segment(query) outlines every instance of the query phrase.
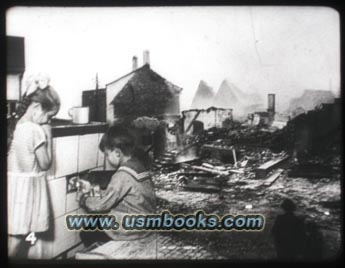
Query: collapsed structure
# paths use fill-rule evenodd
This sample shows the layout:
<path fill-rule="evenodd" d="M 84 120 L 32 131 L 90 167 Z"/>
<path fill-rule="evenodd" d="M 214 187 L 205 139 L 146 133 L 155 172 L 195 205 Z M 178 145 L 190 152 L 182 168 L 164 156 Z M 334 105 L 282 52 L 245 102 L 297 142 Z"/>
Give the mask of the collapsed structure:
<path fill-rule="evenodd" d="M 105 89 L 98 89 L 97 96 L 101 96 L 106 106 L 104 113 L 108 123 L 124 120 L 131 122 L 139 145 L 148 152 L 152 151 L 157 169 L 164 168 L 171 169 L 181 168 L 181 164 L 199 163 L 199 168 L 206 163 L 201 170 L 214 174 L 219 174 L 219 170 L 211 165 L 216 164 L 221 170 L 221 175 L 235 173 L 262 178 L 286 163 L 288 156 L 292 156 L 302 162 L 305 154 L 316 154 L 333 147 L 340 139 L 340 99 L 334 99 L 332 92 L 317 90 L 306 90 L 300 98 L 292 99 L 288 113 L 282 114 L 276 113 L 276 94 L 267 94 L 267 109 L 262 109 L 260 103 L 256 103 L 257 96 L 249 96 L 227 80 L 223 81 L 216 93 L 206 82 L 200 81 L 191 109 L 180 112 L 180 96 L 182 89 L 162 77 L 150 68 L 149 52 L 144 50 L 144 65 L 138 69 L 138 58 L 133 56 L 131 72 L 107 84 Z M 95 92 L 89 92 L 88 98 L 91 102 Z M 237 120 L 243 116 L 246 120 Z M 198 165 L 192 165 L 195 170 Z"/>
<path fill-rule="evenodd" d="M 255 93 L 247 94 L 249 93 L 244 92 L 233 83 L 226 79 L 224 79 L 221 84 L 218 90 L 214 91 L 205 81 L 201 80 L 199 84 L 198 88 L 196 92 L 190 109 L 207 109 L 211 107 L 215 107 L 225 109 L 233 109 L 232 115 L 234 119 L 238 120 L 242 120 L 248 112 L 250 113 L 262 108 L 261 99 L 259 94 Z"/>
<path fill-rule="evenodd" d="M 184 132 L 187 134 L 195 133 L 199 133 L 204 130 L 207 130 L 211 128 L 222 128 L 227 126 L 227 124 L 230 124 L 233 119 L 232 114 L 232 109 L 228 109 L 212 107 L 207 108 L 209 109 L 194 109 L 182 111 L 182 117 L 184 128 Z"/>
<path fill-rule="evenodd" d="M 278 114 L 275 105 L 275 94 L 268 94 L 267 99 L 267 110 L 254 103 L 246 107 L 246 95 L 240 92 L 227 82 L 222 82 L 221 91 L 214 94 L 212 89 L 202 80 L 193 101 L 193 109 L 182 111 L 182 117 L 179 110 L 179 95 L 181 90 L 151 70 L 148 64 L 137 69 L 137 59 L 133 57 L 133 70 L 134 71 L 107 85 L 107 118 L 109 122 L 120 120 L 129 120 L 135 131 L 138 143 L 148 152 L 153 151 L 154 162 L 152 172 L 158 203 L 157 209 L 168 209 L 172 212 L 185 213 L 199 209 L 219 214 L 257 212 L 264 213 L 268 224 L 272 223 L 274 214 L 283 198 L 292 197 L 301 202 L 310 219 L 319 218 L 326 227 L 336 223 L 339 216 L 340 198 L 338 183 L 340 174 L 340 150 L 338 146 L 341 142 L 341 106 L 340 99 L 330 102 L 323 103 L 323 99 L 312 99 L 309 112 L 300 102 L 290 114 Z M 217 244 L 223 239 L 226 246 L 229 240 L 225 235 L 232 235 L 231 231 L 216 238 Z M 246 117 L 246 120 L 239 121 L 234 115 L 235 110 Z M 339 235 L 331 230 L 334 236 Z M 199 232 L 195 237 L 200 238 Z"/>
<path fill-rule="evenodd" d="M 287 112 L 290 116 L 292 118 L 297 116 L 300 114 L 305 113 L 316 108 L 319 105 L 329 103 L 333 103 L 335 99 L 335 98 L 332 92 L 327 90 L 316 90 L 306 89 L 300 97 L 291 99 L 289 108 Z"/>
<path fill-rule="evenodd" d="M 193 109 L 182 112 L 183 131 L 182 150 L 164 155 L 165 161 L 157 158 L 158 168 L 165 168 L 166 172 L 177 172 L 176 180 L 178 184 L 183 185 L 185 190 L 213 192 L 221 191 L 222 184 L 234 175 L 249 180 L 253 178 L 264 180 L 263 185 L 272 185 L 288 169 L 291 176 L 302 173 L 305 177 L 322 176 L 329 177 L 333 175 L 332 168 L 339 168 L 339 159 L 340 151 L 335 149 L 341 140 L 341 128 L 340 124 L 341 110 L 340 99 L 335 99 L 335 103 L 324 103 L 315 109 L 291 119 L 287 115 L 276 114 L 275 103 L 275 94 L 268 94 L 268 106 L 266 112 L 256 112 L 249 115 L 247 122 L 238 122 L 232 118 L 232 109 L 225 109 L 213 107 L 206 109 Z M 326 158 L 331 160 L 331 165 L 325 165 Z"/>

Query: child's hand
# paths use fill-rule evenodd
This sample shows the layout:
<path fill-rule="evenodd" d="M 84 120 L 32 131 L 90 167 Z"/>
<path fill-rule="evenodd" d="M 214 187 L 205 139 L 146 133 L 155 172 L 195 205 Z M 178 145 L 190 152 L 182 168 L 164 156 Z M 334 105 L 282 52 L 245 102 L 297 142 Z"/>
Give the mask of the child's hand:
<path fill-rule="evenodd" d="M 85 193 L 81 195 L 79 201 L 80 206 L 82 207 L 86 207 L 85 204 L 86 200 L 89 196 L 89 194 Z"/>
<path fill-rule="evenodd" d="M 81 191 L 83 193 L 89 193 L 91 191 L 92 187 L 90 182 L 85 180 L 80 179 L 78 182 L 78 187 L 79 191 Z"/>

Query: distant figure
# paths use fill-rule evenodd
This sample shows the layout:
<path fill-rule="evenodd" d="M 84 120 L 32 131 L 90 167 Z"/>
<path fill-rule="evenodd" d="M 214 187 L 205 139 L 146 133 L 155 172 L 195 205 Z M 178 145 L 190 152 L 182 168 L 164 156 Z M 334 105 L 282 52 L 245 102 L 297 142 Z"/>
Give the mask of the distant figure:
<path fill-rule="evenodd" d="M 304 258 L 304 255 L 306 243 L 306 235 L 304 223 L 304 220 L 294 215 L 294 211 L 296 210 L 296 206 L 291 199 L 286 199 L 282 202 L 281 207 L 286 213 L 282 215 L 278 215 L 272 229 L 272 233 L 274 237 L 274 242 L 278 258 L 285 260 L 296 260 Z"/>

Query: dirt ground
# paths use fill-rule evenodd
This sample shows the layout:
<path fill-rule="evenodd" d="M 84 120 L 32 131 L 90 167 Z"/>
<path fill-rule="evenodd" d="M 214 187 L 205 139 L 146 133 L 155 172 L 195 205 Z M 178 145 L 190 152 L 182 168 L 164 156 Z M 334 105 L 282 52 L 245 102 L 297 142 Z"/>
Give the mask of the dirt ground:
<path fill-rule="evenodd" d="M 307 221 L 312 221 L 317 224 L 322 234 L 324 242 L 323 247 L 323 258 L 327 259 L 335 257 L 339 253 L 341 237 L 341 201 L 341 193 L 340 176 L 331 179 L 325 178 L 321 179 L 289 178 L 285 172 L 270 186 L 263 185 L 263 179 L 246 178 L 238 174 L 230 176 L 219 193 L 207 193 L 186 191 L 179 185 L 175 174 L 161 173 L 157 174 L 154 180 L 157 186 L 156 192 L 159 202 L 159 209 L 163 210 L 167 209 L 174 213 L 193 213 L 200 208 L 207 213 L 222 215 L 227 214 L 261 214 L 265 216 L 265 226 L 263 231 L 253 232 L 225 231 L 217 231 L 213 232 L 197 231 L 161 233 L 160 235 L 162 242 L 161 246 L 162 258 L 171 259 L 187 259 L 268 260 L 276 258 L 271 229 L 276 216 L 281 213 L 280 204 L 285 197 L 289 197 L 295 201 L 298 208 L 296 214 L 302 217 Z"/>

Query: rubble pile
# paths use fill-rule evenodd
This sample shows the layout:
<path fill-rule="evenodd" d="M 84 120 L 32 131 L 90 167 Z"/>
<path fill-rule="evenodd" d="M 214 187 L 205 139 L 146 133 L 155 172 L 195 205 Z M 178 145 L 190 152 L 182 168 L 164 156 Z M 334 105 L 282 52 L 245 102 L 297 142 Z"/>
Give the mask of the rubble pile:
<path fill-rule="evenodd" d="M 294 177 L 299 176 L 317 178 L 330 177 L 339 172 L 340 168 L 340 158 L 337 153 L 331 152 L 325 157 L 314 156 L 302 165 L 301 161 L 290 156 L 292 151 L 289 149 L 277 151 L 278 146 L 272 146 L 274 139 L 278 144 L 289 135 L 289 127 L 274 132 L 264 131 L 264 128 L 254 127 L 248 127 L 238 124 L 233 124 L 232 128 L 228 129 L 222 128 L 218 128 L 210 129 L 198 135 L 190 136 L 185 136 L 184 143 L 185 147 L 181 146 L 182 149 L 166 153 L 156 160 L 156 186 L 165 189 L 171 189 L 177 187 L 181 189 L 188 189 L 192 191 L 213 192 L 220 192 L 228 181 L 233 181 L 236 176 L 243 181 L 254 179 L 265 179 L 264 184 L 267 186 L 273 184 L 284 171 L 288 170 L 289 176 Z M 196 148 L 195 152 L 198 156 L 184 155 L 186 156 L 178 158 L 184 149 L 193 147 Z M 314 173 L 308 174 L 308 170 L 314 171 Z M 326 161 L 328 161 L 328 165 L 322 165 Z M 321 164 L 321 167 L 316 166 Z"/>
<path fill-rule="evenodd" d="M 307 222 L 314 222 L 320 229 L 325 239 L 324 252 L 324 257 L 336 255 L 340 245 L 341 187 L 340 189 L 341 163 L 338 138 L 328 139 L 333 142 L 327 147 L 322 147 L 322 153 L 306 153 L 304 156 L 299 143 L 303 133 L 303 128 L 295 124 L 296 119 L 282 129 L 258 126 L 247 126 L 239 124 L 233 124 L 228 128 L 210 129 L 196 135 L 185 135 L 180 149 L 163 157 L 170 157 L 170 162 L 157 169 L 153 178 L 158 199 L 158 210 L 167 209 L 174 213 L 193 213 L 201 209 L 209 213 L 214 213 L 220 215 L 257 213 L 265 215 L 266 226 L 264 232 L 247 234 L 234 232 L 214 233 L 184 234 L 180 241 L 188 237 L 186 243 L 200 245 L 212 252 L 213 259 L 234 256 L 242 258 L 274 258 L 274 249 L 270 231 L 275 218 L 281 211 L 280 204 L 286 197 L 294 200 L 298 208 L 297 214 L 303 216 Z M 196 156 L 187 155 L 180 161 L 175 161 L 184 148 L 195 147 Z M 226 247 L 230 242 L 232 246 L 230 250 Z M 170 234 L 176 238 L 179 234 Z"/>
<path fill-rule="evenodd" d="M 159 158 L 155 159 L 154 163 L 153 164 L 153 168 L 154 170 L 158 170 L 163 169 L 163 171 L 167 171 L 171 169 L 174 166 L 177 153 L 177 151 L 172 151 L 168 152 L 164 152 Z"/>
<path fill-rule="evenodd" d="M 225 256 L 226 258 L 237 255 L 247 259 L 252 252 L 256 258 L 268 258 L 273 257 L 274 250 L 270 234 L 271 228 L 276 216 L 281 212 L 280 205 L 284 198 L 292 198 L 298 206 L 297 214 L 305 218 L 308 221 L 316 222 L 324 237 L 328 241 L 325 245 L 325 256 L 333 256 L 337 251 L 340 244 L 339 231 L 341 227 L 340 222 L 340 181 L 325 178 L 318 180 L 309 180 L 305 178 L 289 178 L 287 170 L 281 169 L 274 170 L 264 179 L 258 179 L 254 177 L 243 177 L 243 174 L 236 173 L 230 174 L 219 192 L 213 193 L 188 191 L 181 186 L 178 172 L 158 176 L 162 183 L 169 181 L 170 189 L 162 188 L 156 190 L 159 211 L 167 209 L 174 213 L 194 213 L 199 209 L 219 215 L 230 214 L 236 215 L 240 214 L 257 213 L 265 215 L 266 226 L 263 232 L 247 234 L 234 232 L 212 233 L 189 233 L 184 235 L 189 237 L 185 244 L 195 244 L 211 250 L 218 245 L 225 245 L 229 243 L 237 248 L 234 253 L 234 247 L 221 249 L 214 257 Z M 276 174 L 276 179 L 273 184 L 265 183 L 268 179 Z M 258 246 L 255 241 L 261 241 Z M 177 237 L 175 233 L 170 236 Z M 261 250 L 256 251 L 257 247 Z M 261 251 L 264 255 L 260 256 Z M 180 241 L 184 241 L 181 237 Z"/>
<path fill-rule="evenodd" d="M 228 139 L 229 139 L 235 144 L 240 144 L 247 145 L 255 147 L 266 147 L 272 149 L 281 150 L 285 149 L 285 150 L 289 148 L 289 133 L 287 128 L 280 129 L 265 127 L 253 126 L 255 127 L 243 127 L 234 129 L 229 131 L 228 135 Z"/>
<path fill-rule="evenodd" d="M 158 236 L 157 245 L 157 258 L 160 259 L 214 259 L 214 254 L 207 248 L 203 247 L 201 243 L 197 243 L 197 241 L 193 241 L 193 243 L 187 240 L 185 236 L 179 236 L 183 239 L 174 239 L 174 236 L 168 236 L 163 233 Z"/>
<path fill-rule="evenodd" d="M 239 146 L 233 146 L 229 145 L 229 140 L 225 139 L 217 139 L 215 141 L 202 145 L 200 149 L 200 157 L 191 161 L 187 161 L 176 163 L 173 159 L 177 154 L 173 155 L 172 153 L 163 155 L 158 161 L 160 161 L 159 166 L 164 160 L 165 167 L 157 170 L 153 178 L 156 188 L 168 190 L 175 189 L 208 193 L 219 193 L 224 190 L 230 182 L 231 187 L 235 183 L 248 183 L 248 180 L 262 179 L 261 184 L 271 185 L 281 175 L 282 171 L 280 168 L 288 158 L 288 154 L 284 151 L 277 153 L 272 152 L 270 149 L 266 149 L 241 145 Z M 229 156 L 228 160 L 224 162 L 225 156 Z M 250 185 L 256 187 L 256 181 Z M 217 157 L 218 153 L 223 157 Z"/>

